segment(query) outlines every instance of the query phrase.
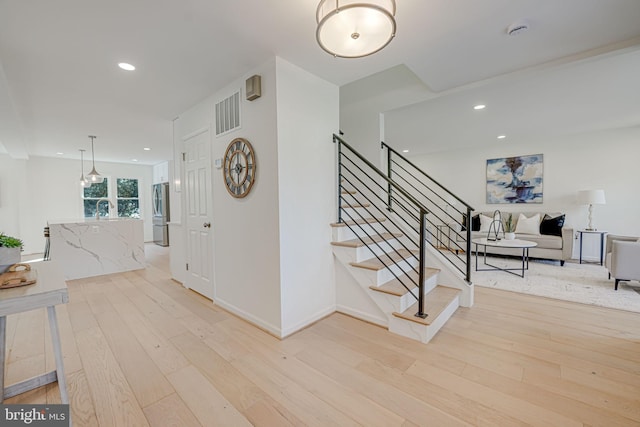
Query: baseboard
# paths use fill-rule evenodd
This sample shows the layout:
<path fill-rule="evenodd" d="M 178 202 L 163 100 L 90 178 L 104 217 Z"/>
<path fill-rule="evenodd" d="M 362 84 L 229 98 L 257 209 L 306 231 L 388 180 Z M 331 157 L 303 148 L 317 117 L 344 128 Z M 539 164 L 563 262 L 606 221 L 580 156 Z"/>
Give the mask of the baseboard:
<path fill-rule="evenodd" d="M 336 312 L 336 306 L 330 306 L 318 312 L 302 321 L 297 323 L 295 326 L 282 329 L 282 334 L 281 338 L 285 338 L 301 330 L 322 319 Z"/>
<path fill-rule="evenodd" d="M 340 305 L 336 305 L 336 311 L 350 316 L 388 329 L 388 318 L 379 318 L 372 316 L 368 313 L 357 310 L 352 309 L 352 308 Z"/>
<path fill-rule="evenodd" d="M 278 338 L 282 338 L 282 333 L 281 328 L 275 326 L 241 309 L 218 298 L 214 298 L 214 304 L 222 308 L 239 317 L 270 334 Z"/>

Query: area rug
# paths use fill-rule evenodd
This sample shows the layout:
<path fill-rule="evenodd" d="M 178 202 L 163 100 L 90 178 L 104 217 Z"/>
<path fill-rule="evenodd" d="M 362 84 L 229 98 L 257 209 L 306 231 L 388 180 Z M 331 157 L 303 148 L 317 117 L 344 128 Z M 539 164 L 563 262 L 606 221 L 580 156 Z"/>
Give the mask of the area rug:
<path fill-rule="evenodd" d="M 540 260 L 530 260 L 529 269 L 523 278 L 501 271 L 475 271 L 475 257 L 472 256 L 472 280 L 475 285 L 575 302 L 631 311 L 640 313 L 640 282 L 620 282 L 618 291 L 614 291 L 614 279 L 608 280 L 608 274 L 605 267 L 595 264 L 583 264 L 567 262 L 562 267 L 556 262 L 552 263 Z M 522 263 L 514 259 L 494 257 L 487 257 L 487 263 L 502 267 L 517 268 Z M 479 257 L 480 268 L 486 268 Z"/>

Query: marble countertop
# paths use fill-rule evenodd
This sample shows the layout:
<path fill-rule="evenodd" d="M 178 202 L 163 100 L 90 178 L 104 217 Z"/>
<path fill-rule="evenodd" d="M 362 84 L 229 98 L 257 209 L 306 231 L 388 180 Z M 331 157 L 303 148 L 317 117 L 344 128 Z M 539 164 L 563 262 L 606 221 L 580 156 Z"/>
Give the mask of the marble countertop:
<path fill-rule="evenodd" d="M 98 223 L 107 222 L 130 221 L 142 221 L 142 219 L 134 218 L 130 218 L 114 217 L 110 218 L 108 217 L 104 218 L 102 217 L 98 220 L 92 217 L 90 218 L 63 219 L 48 220 L 48 225 L 57 224 L 75 224 Z"/>

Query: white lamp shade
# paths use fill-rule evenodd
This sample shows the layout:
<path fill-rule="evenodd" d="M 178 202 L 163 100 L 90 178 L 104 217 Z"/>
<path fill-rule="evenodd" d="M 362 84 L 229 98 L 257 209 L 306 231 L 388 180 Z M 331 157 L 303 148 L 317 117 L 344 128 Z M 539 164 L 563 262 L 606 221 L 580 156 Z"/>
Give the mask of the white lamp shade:
<path fill-rule="evenodd" d="M 605 195 L 604 190 L 599 189 L 597 190 L 585 190 L 579 191 L 577 197 L 578 203 L 582 205 L 601 204 L 606 204 Z"/>
<path fill-rule="evenodd" d="M 353 0 L 338 1 L 334 0 L 322 0 L 318 6 L 317 13 L 317 19 L 318 25 L 316 35 L 319 45 L 326 51 L 334 56 L 348 58 L 356 58 L 366 56 L 381 50 L 392 40 L 396 33 L 395 10 L 395 0 L 375 0 L 371 1 Z"/>

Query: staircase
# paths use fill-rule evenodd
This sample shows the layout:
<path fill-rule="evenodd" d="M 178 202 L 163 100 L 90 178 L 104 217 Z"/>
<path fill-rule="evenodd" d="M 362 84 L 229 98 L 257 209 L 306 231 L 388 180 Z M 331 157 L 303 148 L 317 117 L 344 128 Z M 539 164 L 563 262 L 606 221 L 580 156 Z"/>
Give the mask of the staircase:
<path fill-rule="evenodd" d="M 387 327 L 392 332 L 427 343 L 456 311 L 459 306 L 471 306 L 473 302 L 473 287 L 462 269 L 452 264 L 452 258 L 461 258 L 460 251 L 468 248 L 460 246 L 460 239 L 455 239 L 455 247 L 446 247 L 440 239 L 433 239 L 430 214 L 433 208 L 396 182 L 365 159 L 335 134 L 334 140 L 338 145 L 338 172 L 339 178 L 338 221 L 332 224 L 332 247 L 336 260 L 348 274 L 337 274 L 338 290 L 338 311 Z M 468 249 L 463 255 L 469 261 Z"/>

